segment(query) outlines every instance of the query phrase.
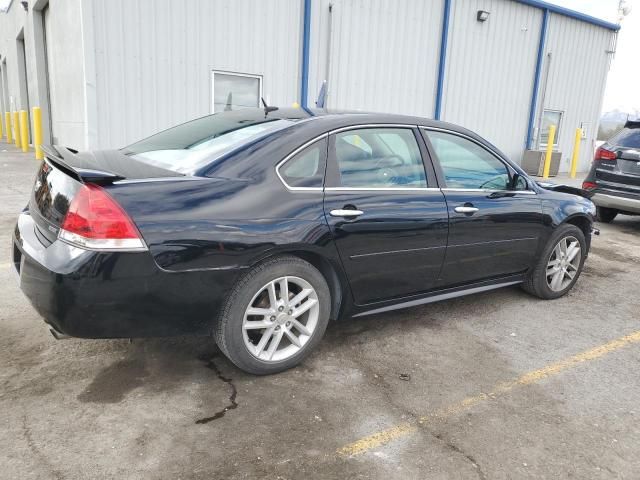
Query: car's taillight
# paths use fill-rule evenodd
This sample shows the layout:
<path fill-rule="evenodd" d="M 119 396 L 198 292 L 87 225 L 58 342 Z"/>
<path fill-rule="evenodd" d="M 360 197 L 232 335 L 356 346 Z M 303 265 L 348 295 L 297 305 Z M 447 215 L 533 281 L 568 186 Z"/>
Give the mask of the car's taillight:
<path fill-rule="evenodd" d="M 596 151 L 595 153 L 594 160 L 598 161 L 607 160 L 615 160 L 617 159 L 617 155 L 616 153 L 601 147 L 599 147 Z"/>
<path fill-rule="evenodd" d="M 127 214 L 103 188 L 92 184 L 83 184 L 71 202 L 67 213 L 62 223 L 59 235 L 60 239 L 80 247 L 96 250 L 146 250 L 146 247 L 135 225 Z"/>
<path fill-rule="evenodd" d="M 582 184 L 582 189 L 587 190 L 592 190 L 597 188 L 597 184 L 593 182 L 588 181 L 584 181 Z"/>

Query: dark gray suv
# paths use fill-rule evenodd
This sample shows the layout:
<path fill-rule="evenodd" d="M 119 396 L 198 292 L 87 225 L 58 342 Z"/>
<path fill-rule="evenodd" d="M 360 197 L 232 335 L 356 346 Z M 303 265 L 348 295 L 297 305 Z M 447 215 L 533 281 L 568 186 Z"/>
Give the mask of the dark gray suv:
<path fill-rule="evenodd" d="M 595 157 L 590 170 L 582 185 L 583 189 L 591 191 L 593 195 L 591 199 L 597 207 L 597 219 L 602 222 L 609 223 L 619 214 L 640 215 L 640 120 L 636 121 L 627 121 L 624 128 L 596 150 Z"/>

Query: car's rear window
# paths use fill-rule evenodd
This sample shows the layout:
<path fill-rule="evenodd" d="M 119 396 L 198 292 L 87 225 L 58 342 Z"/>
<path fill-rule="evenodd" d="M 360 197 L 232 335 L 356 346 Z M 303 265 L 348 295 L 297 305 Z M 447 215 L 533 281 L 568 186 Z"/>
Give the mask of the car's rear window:
<path fill-rule="evenodd" d="M 237 111 L 219 113 L 200 118 L 171 128 L 126 147 L 121 151 L 126 155 L 149 164 L 182 173 L 191 173 L 209 164 L 236 148 L 294 124 L 296 119 L 269 118 L 263 111 L 256 108 L 257 112 Z"/>
<path fill-rule="evenodd" d="M 636 148 L 640 148 L 640 128 L 625 128 L 616 135 L 610 139 L 607 143 L 617 147 Z"/>

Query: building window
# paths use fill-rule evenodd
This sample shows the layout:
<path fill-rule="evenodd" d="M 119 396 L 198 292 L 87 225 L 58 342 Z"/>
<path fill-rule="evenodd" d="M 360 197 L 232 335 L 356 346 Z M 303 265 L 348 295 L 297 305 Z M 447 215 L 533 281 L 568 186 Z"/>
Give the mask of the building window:
<path fill-rule="evenodd" d="M 544 110 L 543 113 L 540 133 L 539 144 L 540 148 L 546 148 L 548 140 L 549 129 L 550 125 L 556 125 L 556 130 L 553 147 L 558 147 L 558 141 L 560 134 L 563 112 L 555 110 Z"/>
<path fill-rule="evenodd" d="M 259 107 L 262 94 L 262 76 L 229 72 L 213 71 L 212 76 L 213 113 L 229 110 L 236 110 L 246 108 L 254 108 Z"/>

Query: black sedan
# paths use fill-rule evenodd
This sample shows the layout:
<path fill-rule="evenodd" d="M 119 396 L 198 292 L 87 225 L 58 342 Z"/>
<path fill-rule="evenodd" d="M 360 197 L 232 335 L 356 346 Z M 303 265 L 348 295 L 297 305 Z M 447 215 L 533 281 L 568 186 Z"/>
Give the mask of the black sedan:
<path fill-rule="evenodd" d="M 597 149 L 591 168 L 583 183 L 583 188 L 590 191 L 592 195 L 592 201 L 597 205 L 597 219 L 602 222 L 609 223 L 620 213 L 630 215 L 640 215 L 640 121 L 628 121 L 623 129 Z"/>
<path fill-rule="evenodd" d="M 495 147 L 468 130 L 446 123 L 399 115 L 345 113 L 271 108 L 220 113 L 191 121 L 117 151 L 80 152 L 50 146 L 36 178 L 30 202 L 18 218 L 13 241 L 13 259 L 22 290 L 56 335 L 95 338 L 164 336 L 193 334 L 213 336 L 222 351 L 241 369 L 258 374 L 278 372 L 298 364 L 320 341 L 329 321 L 382 312 L 518 284 L 535 296 L 549 300 L 566 294 L 577 281 L 590 247 L 595 208 L 579 189 L 537 184 Z"/>

